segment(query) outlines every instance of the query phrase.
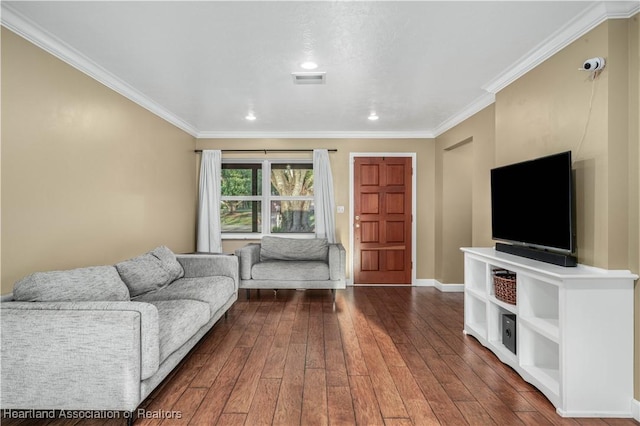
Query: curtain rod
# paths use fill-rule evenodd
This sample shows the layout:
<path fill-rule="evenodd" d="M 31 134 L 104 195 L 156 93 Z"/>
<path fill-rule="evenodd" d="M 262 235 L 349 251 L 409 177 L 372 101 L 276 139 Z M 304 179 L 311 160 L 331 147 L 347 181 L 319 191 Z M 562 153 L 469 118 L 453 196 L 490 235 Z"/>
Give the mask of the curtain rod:
<path fill-rule="evenodd" d="M 234 149 L 229 150 L 220 150 L 224 153 L 233 152 L 231 153 L 254 152 L 263 152 L 265 155 L 269 152 L 313 152 L 313 149 Z M 327 152 L 337 152 L 337 149 L 328 149 Z M 200 153 L 204 150 L 195 150 L 194 153 Z"/>

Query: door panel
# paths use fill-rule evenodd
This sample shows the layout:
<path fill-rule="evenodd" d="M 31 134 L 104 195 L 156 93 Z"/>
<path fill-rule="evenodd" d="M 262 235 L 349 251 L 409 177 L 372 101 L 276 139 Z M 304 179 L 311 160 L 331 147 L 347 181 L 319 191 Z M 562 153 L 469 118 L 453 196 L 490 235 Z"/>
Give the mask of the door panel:
<path fill-rule="evenodd" d="M 412 173 L 410 157 L 359 157 L 355 159 L 354 172 L 354 242 L 354 284 L 411 284 L 412 254 L 411 215 Z"/>
<path fill-rule="evenodd" d="M 362 193 L 360 197 L 361 201 L 361 214 L 378 214 L 380 210 L 379 209 L 380 205 L 379 194 L 377 193 Z"/>
<path fill-rule="evenodd" d="M 393 193 L 389 192 L 386 196 L 386 213 L 390 215 L 391 214 L 405 214 L 405 193 Z"/>
<path fill-rule="evenodd" d="M 379 222 L 374 221 L 372 222 L 361 222 L 361 241 L 365 243 L 374 243 L 379 241 Z"/>
<path fill-rule="evenodd" d="M 388 221 L 386 224 L 386 235 L 388 243 L 400 243 L 404 242 L 406 232 L 405 231 L 405 225 L 404 221 Z"/>

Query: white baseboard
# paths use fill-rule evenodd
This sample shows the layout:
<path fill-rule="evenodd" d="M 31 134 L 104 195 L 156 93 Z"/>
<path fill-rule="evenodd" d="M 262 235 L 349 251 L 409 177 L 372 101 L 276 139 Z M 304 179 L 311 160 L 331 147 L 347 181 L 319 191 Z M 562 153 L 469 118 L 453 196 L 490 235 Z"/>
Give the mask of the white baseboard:
<path fill-rule="evenodd" d="M 433 279 L 416 279 L 414 285 L 414 286 L 423 287 L 435 287 L 437 282 L 437 280 Z"/>
<path fill-rule="evenodd" d="M 438 280 L 434 279 L 416 279 L 413 286 L 420 287 L 433 287 L 437 288 L 440 292 L 464 292 L 464 284 L 441 284 Z M 354 286 L 353 282 L 350 278 L 345 282 L 349 286 Z M 382 286 L 386 286 L 388 284 L 379 284 Z"/>
<path fill-rule="evenodd" d="M 640 422 L 640 401 L 639 401 L 635 399 L 632 402 L 632 415 L 635 420 L 639 422 Z"/>
<path fill-rule="evenodd" d="M 464 284 L 443 284 L 438 281 L 436 281 L 436 288 L 437 288 L 442 292 L 463 292 L 464 290 Z"/>
<path fill-rule="evenodd" d="M 416 286 L 435 287 L 442 292 L 464 292 L 464 284 L 441 284 L 438 280 L 434 279 L 417 279 L 414 285 Z"/>

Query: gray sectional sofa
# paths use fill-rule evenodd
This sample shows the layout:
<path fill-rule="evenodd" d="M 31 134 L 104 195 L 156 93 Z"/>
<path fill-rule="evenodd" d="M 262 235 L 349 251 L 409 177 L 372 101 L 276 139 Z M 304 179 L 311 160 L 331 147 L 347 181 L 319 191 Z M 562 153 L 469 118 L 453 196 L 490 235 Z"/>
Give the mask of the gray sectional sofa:
<path fill-rule="evenodd" d="M 346 252 L 341 243 L 328 243 L 326 239 L 315 238 L 311 239 L 301 239 L 265 236 L 259 244 L 253 243 L 234 251 L 239 260 L 240 268 L 240 282 L 239 287 L 247 290 L 247 298 L 251 289 L 331 289 L 335 295 L 335 289 L 344 289 L 346 285 L 345 275 L 346 261 Z"/>
<path fill-rule="evenodd" d="M 38 410 L 109 410 L 131 412 L 150 394 L 237 300 L 238 288 L 238 262 L 236 256 L 214 255 L 174 255 L 167 247 L 159 247 L 148 253 L 112 266 L 100 266 L 61 271 L 35 273 L 17 282 L 12 294 L 0 303 L 1 327 L 1 409 Z"/>

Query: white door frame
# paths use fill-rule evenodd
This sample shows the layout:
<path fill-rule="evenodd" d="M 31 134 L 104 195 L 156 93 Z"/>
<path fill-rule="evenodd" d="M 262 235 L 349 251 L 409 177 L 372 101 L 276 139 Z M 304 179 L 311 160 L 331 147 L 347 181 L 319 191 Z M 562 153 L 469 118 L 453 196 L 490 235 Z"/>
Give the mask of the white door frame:
<path fill-rule="evenodd" d="M 351 152 L 349 155 L 349 198 L 350 202 L 349 215 L 349 224 L 350 228 L 349 233 L 350 255 L 349 274 L 350 278 L 346 281 L 348 285 L 354 285 L 354 255 L 355 251 L 354 242 L 354 213 L 354 207 L 355 203 L 354 198 L 354 168 L 355 158 L 360 157 L 410 157 L 412 160 L 412 221 L 411 225 L 412 241 L 411 251 L 412 251 L 411 285 L 416 285 L 416 250 L 417 244 L 416 231 L 417 217 L 416 212 L 417 202 L 416 198 L 417 190 L 417 170 L 416 166 L 417 162 L 417 153 L 413 152 Z"/>

